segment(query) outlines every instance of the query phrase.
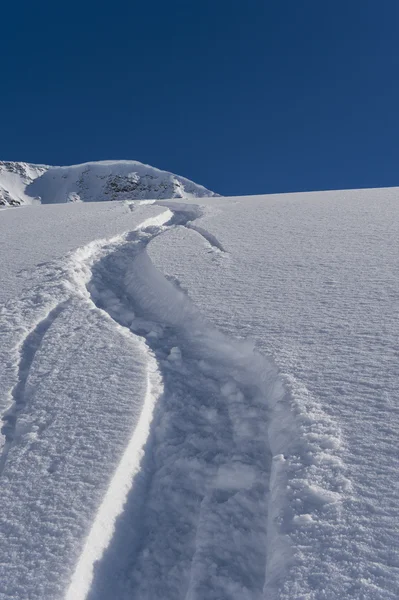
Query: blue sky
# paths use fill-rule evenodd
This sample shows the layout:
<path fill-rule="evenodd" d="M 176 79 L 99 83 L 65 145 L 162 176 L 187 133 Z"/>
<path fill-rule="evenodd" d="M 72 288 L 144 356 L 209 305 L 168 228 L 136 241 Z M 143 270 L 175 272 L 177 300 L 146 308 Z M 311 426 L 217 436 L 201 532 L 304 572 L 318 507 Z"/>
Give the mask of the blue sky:
<path fill-rule="evenodd" d="M 55 164 L 72 164 L 91 160 L 131 158 L 184 175 L 224 195 L 399 185 L 399 2 L 395 0 L 226 0 L 114 1 L 110 3 L 71 0 L 67 3 L 21 1 L 2 5 L 0 91 L 0 159 Z"/>

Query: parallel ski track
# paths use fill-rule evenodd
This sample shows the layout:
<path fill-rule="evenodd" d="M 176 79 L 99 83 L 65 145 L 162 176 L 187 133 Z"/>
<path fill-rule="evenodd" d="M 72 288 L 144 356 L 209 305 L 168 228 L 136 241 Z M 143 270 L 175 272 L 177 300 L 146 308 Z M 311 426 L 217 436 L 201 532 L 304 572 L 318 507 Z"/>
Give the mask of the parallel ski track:
<path fill-rule="evenodd" d="M 66 307 L 69 301 L 69 299 L 60 303 L 56 306 L 41 320 L 36 325 L 26 336 L 19 347 L 18 381 L 11 391 L 10 406 L 2 416 L 3 424 L 1 432 L 5 439 L 0 458 L 0 477 L 4 469 L 9 452 L 13 444 L 17 429 L 18 417 L 25 407 L 28 400 L 27 385 L 31 367 L 45 335 L 55 320 Z"/>

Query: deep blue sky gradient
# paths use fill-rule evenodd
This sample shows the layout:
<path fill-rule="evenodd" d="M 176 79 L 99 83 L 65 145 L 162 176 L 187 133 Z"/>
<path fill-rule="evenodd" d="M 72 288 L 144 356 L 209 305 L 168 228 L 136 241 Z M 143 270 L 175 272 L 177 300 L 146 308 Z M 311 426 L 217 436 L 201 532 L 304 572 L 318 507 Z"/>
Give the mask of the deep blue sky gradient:
<path fill-rule="evenodd" d="M 149 0 L 142 2 L 115 0 L 109 3 L 71 0 L 67 3 L 21 0 L 17 3 L 5 2 L 1 8 L 0 119 L 0 159 L 55 164 L 72 164 L 91 160 L 131 158 L 183 175 L 225 195 L 399 185 L 399 0 Z"/>

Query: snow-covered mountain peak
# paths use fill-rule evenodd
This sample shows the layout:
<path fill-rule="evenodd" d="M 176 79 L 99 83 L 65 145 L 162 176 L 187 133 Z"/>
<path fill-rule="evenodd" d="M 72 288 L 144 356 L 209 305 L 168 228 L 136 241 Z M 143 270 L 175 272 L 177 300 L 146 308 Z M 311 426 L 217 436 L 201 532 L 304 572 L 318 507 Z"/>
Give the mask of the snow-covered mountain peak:
<path fill-rule="evenodd" d="M 101 161 L 61 167 L 15 162 L 0 161 L 0 205 L 9 206 L 38 203 L 55 203 L 137 199 L 159 199 L 205 197 L 219 195 L 181 176 L 135 161 L 123 160 L 116 161 Z"/>
<path fill-rule="evenodd" d="M 49 168 L 47 165 L 38 165 L 22 162 L 0 161 L 0 206 L 17 206 L 21 204 L 29 204 L 33 203 L 33 199 L 28 196 L 26 192 L 26 187 L 36 179 L 42 176 Z"/>

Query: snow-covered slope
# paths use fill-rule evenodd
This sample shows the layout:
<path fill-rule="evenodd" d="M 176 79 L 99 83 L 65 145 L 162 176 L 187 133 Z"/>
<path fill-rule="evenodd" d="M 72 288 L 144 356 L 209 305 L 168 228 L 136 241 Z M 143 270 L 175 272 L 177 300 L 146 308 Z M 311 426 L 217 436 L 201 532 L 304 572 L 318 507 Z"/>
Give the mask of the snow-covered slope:
<path fill-rule="evenodd" d="M 396 600 L 399 596 L 399 466 L 398 271 L 399 189 L 386 189 L 238 198 L 109 202 L 28 207 L 0 212 L 1 309 L 0 314 L 0 407 L 4 424 L 0 463 L 0 600 L 300 600 Z"/>
<path fill-rule="evenodd" d="M 27 192 L 26 188 L 37 178 L 44 174 L 49 167 L 44 165 L 36 165 L 20 162 L 10 162 L 0 161 L 0 206 L 18 206 L 22 204 L 32 204 L 35 200 L 38 204 L 40 199 L 33 199 Z"/>
<path fill-rule="evenodd" d="M 218 195 L 183 177 L 134 161 L 119 161 L 93 162 L 64 167 L 55 167 L 15 162 L 0 162 L 0 206 L 17 206 L 22 204 L 79 202 L 133 199 L 154 199 L 208 197 Z"/>

